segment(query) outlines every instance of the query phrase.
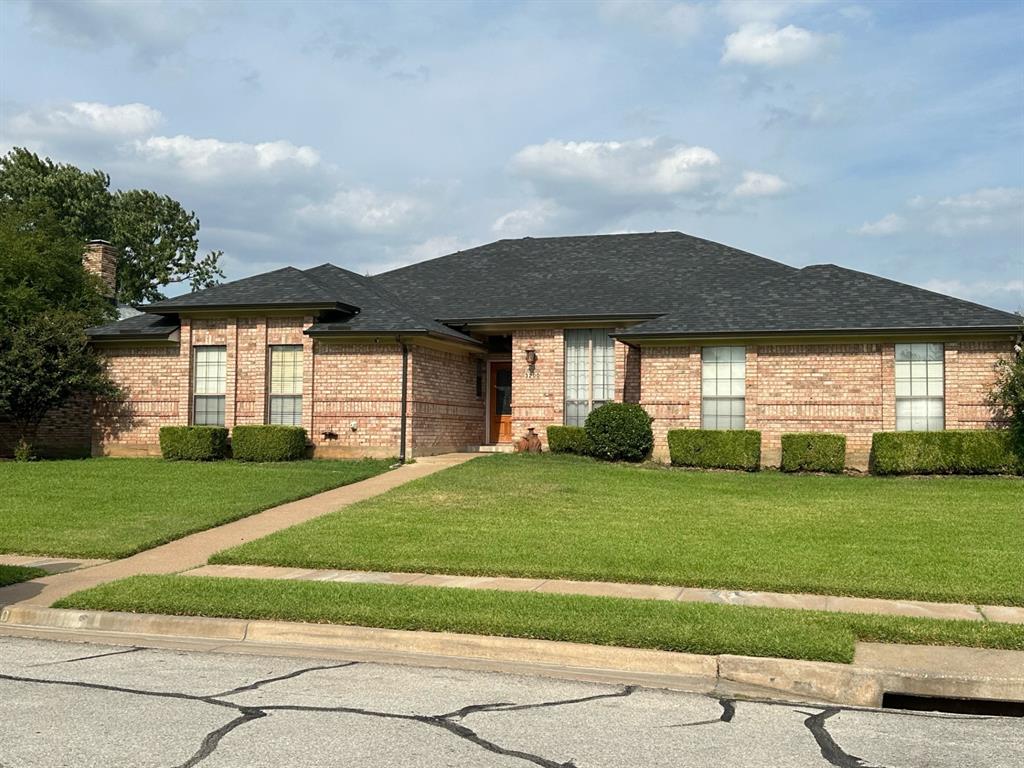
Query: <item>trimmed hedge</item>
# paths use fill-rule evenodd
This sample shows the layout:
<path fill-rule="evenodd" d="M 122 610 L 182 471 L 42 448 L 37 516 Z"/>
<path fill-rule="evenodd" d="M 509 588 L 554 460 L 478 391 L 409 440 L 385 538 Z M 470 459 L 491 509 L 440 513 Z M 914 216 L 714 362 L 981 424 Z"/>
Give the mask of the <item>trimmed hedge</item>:
<path fill-rule="evenodd" d="M 913 474 L 1024 474 L 1024 460 L 1014 453 L 1010 430 L 951 430 L 935 432 L 882 432 L 873 434 L 871 457 L 871 472 L 882 475 Z"/>
<path fill-rule="evenodd" d="M 303 427 L 283 425 L 241 425 L 235 427 L 232 433 L 232 452 L 234 459 L 242 461 L 265 462 L 290 461 L 306 458 L 306 432 Z"/>
<path fill-rule="evenodd" d="M 844 435 L 828 433 L 792 433 L 781 435 L 781 470 L 787 472 L 805 471 L 814 472 L 829 472 L 838 473 L 843 471 L 845 467 L 846 437 Z"/>
<path fill-rule="evenodd" d="M 595 409 L 588 416 L 584 426 L 592 455 L 606 460 L 640 462 L 650 455 L 653 445 L 652 419 L 640 405 L 633 403 L 623 403 L 609 402 Z"/>
<path fill-rule="evenodd" d="M 761 446 L 761 432 L 752 430 L 715 430 L 681 429 L 668 431 L 668 441 L 671 463 L 675 466 L 734 469 L 756 471 L 760 470 Z"/>
<path fill-rule="evenodd" d="M 209 426 L 164 426 L 159 429 L 159 439 L 162 457 L 171 460 L 211 461 L 227 458 L 228 450 L 228 431 L 225 427 Z"/>
<path fill-rule="evenodd" d="M 591 446 L 584 428 L 572 426 L 548 426 L 547 431 L 547 438 L 549 450 L 554 453 L 567 453 L 581 455 L 592 455 Z"/>

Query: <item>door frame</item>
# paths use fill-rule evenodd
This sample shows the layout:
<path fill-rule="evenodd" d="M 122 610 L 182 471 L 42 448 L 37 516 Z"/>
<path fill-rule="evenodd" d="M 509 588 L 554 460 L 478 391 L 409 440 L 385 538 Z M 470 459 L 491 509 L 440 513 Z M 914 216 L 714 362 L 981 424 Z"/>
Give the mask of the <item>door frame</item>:
<path fill-rule="evenodd" d="M 505 355 L 501 356 L 488 357 L 486 361 L 487 374 L 486 376 L 484 416 L 485 420 L 485 445 L 496 445 L 496 440 L 491 436 L 492 426 L 492 413 L 491 415 L 493 370 L 494 364 L 512 364 L 512 359 L 511 355 Z M 512 370 L 513 374 L 512 378 L 513 382 L 513 397 L 514 395 L 514 367 Z"/>

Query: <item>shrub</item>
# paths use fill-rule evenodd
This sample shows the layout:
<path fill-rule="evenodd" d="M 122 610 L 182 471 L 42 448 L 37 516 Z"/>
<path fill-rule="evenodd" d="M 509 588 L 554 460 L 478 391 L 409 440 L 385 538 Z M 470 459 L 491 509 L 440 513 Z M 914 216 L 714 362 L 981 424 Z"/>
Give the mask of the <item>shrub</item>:
<path fill-rule="evenodd" d="M 549 450 L 554 453 L 568 453 L 582 455 L 592 455 L 591 447 L 585 429 L 581 427 L 569 426 L 548 426 L 547 431 L 547 437 Z"/>
<path fill-rule="evenodd" d="M 274 425 L 241 425 L 235 427 L 232 433 L 232 455 L 236 460 L 257 462 L 288 461 L 306 458 L 306 430 L 298 426 Z"/>
<path fill-rule="evenodd" d="M 160 428 L 159 437 L 162 458 L 173 460 L 210 461 L 226 458 L 228 448 L 228 431 L 225 427 L 207 426 L 166 426 Z"/>
<path fill-rule="evenodd" d="M 631 403 L 607 403 L 595 409 L 588 415 L 584 427 L 592 455 L 608 460 L 617 461 L 642 461 L 650 455 L 653 445 L 652 419 L 640 405 Z"/>
<path fill-rule="evenodd" d="M 761 446 L 761 432 L 751 430 L 696 430 L 682 429 L 668 431 L 668 440 L 671 463 L 677 466 L 736 469 L 755 471 L 760 470 Z"/>
<path fill-rule="evenodd" d="M 937 432 L 886 432 L 873 434 L 871 457 L 871 472 L 878 474 L 982 474 L 1024 473 L 1024 462 L 1014 453 L 1011 432 L 1007 430 L 952 430 Z"/>
<path fill-rule="evenodd" d="M 840 434 L 820 433 L 793 433 L 781 435 L 781 470 L 788 472 L 802 471 L 821 472 L 842 472 L 845 466 L 846 437 Z"/>

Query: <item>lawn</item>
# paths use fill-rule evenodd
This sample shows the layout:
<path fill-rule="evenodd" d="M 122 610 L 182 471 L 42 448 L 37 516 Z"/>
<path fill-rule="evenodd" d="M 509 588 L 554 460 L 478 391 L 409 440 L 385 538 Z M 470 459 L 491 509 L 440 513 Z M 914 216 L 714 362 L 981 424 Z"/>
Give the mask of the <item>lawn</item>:
<path fill-rule="evenodd" d="M 1024 606 L 1024 479 L 989 477 L 892 478 L 686 471 L 607 464 L 575 457 L 499 455 L 470 461 L 314 521 L 215 555 L 211 562 L 596 580 Z"/>
<path fill-rule="evenodd" d="M 231 462 L 169 462 L 158 459 L 96 459 L 0 464 L 0 553 L 13 553 L 92 558 L 118 558 L 290 501 L 370 477 L 388 469 L 389 460 L 335 461 L 306 461 L 266 464 Z"/>
<path fill-rule="evenodd" d="M 409 630 L 443 631 L 553 640 L 709 654 L 737 654 L 851 663 L 856 641 L 972 646 L 1024 650 L 1024 626 L 981 622 L 924 619 L 583 596 L 362 584 L 176 576 L 137 576 L 72 595 L 56 603 L 54 607 L 197 616 L 212 616 L 343 624 Z"/>
<path fill-rule="evenodd" d="M 38 568 L 18 566 L 4 565 L 0 564 L 0 587 L 46 576 L 47 572 Z"/>

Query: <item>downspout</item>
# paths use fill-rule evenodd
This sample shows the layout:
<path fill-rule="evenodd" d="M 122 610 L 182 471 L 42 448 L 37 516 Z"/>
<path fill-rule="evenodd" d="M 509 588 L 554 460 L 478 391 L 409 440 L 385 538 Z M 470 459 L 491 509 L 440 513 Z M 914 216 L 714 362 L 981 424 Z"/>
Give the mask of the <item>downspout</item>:
<path fill-rule="evenodd" d="M 408 396 L 408 364 L 409 350 L 408 346 L 400 337 L 396 337 L 402 348 L 402 366 L 400 436 L 400 446 L 398 462 L 400 465 L 406 463 L 407 412 Z"/>

